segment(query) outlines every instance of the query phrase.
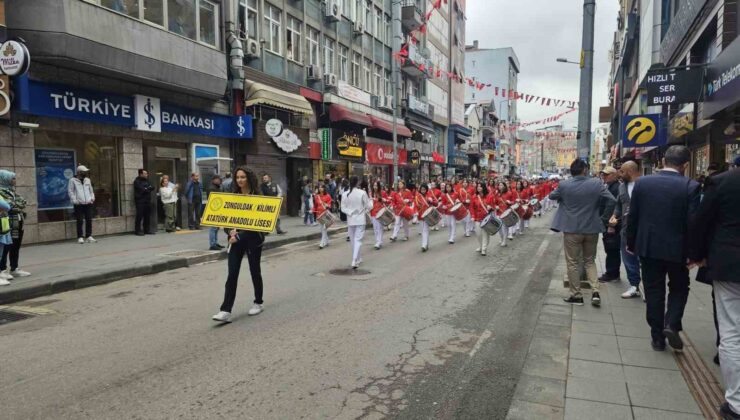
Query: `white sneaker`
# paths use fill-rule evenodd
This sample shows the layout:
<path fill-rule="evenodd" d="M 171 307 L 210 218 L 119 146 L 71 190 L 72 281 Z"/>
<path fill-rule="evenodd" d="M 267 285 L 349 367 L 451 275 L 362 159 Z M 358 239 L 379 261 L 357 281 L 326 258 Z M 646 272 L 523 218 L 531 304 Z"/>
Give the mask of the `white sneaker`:
<path fill-rule="evenodd" d="M 0 279 L 0 286 L 6 286 L 11 284 L 7 279 L 1 278 Z"/>
<path fill-rule="evenodd" d="M 263 310 L 263 305 L 261 304 L 255 304 L 249 309 L 248 314 L 250 316 L 254 316 L 260 314 Z"/>
<path fill-rule="evenodd" d="M 11 276 L 7 270 L 5 271 L 0 272 L 0 279 L 7 280 L 13 280 L 14 277 L 12 275 Z"/>
<path fill-rule="evenodd" d="M 503 242 L 499 245 L 502 247 L 507 247 L 508 244 L 505 242 Z"/>
<path fill-rule="evenodd" d="M 509 234 L 508 237 L 509 240 L 513 240 L 514 238 L 512 234 Z"/>
<path fill-rule="evenodd" d="M 475 252 L 477 253 L 481 252 L 481 248 L 476 248 Z"/>
<path fill-rule="evenodd" d="M 10 276 L 11 275 L 14 277 L 26 277 L 31 275 L 31 273 L 18 269 L 15 270 L 10 272 Z"/>
<path fill-rule="evenodd" d="M 220 311 L 220 312 L 213 316 L 212 319 L 219 322 L 227 323 L 231 322 L 231 314 L 230 312 Z"/>
<path fill-rule="evenodd" d="M 85 242 L 84 238 L 83 237 L 79 237 L 77 241 L 79 245 L 80 244 L 84 244 Z"/>
<path fill-rule="evenodd" d="M 640 291 L 634 286 L 630 286 L 630 288 L 625 292 L 621 295 L 622 298 L 627 299 L 640 296 Z"/>
<path fill-rule="evenodd" d="M 87 238 L 87 243 L 95 243 L 98 241 L 93 237 L 91 236 Z"/>
<path fill-rule="evenodd" d="M 481 254 L 482 256 L 486 256 L 486 250 L 484 249 L 485 250 L 481 250 Z"/>

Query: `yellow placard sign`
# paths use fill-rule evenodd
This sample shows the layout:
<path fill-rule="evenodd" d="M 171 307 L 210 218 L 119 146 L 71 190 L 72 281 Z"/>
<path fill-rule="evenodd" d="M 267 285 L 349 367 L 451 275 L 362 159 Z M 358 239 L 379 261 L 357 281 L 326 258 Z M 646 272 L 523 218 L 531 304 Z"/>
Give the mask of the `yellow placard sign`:
<path fill-rule="evenodd" d="M 231 228 L 242 230 L 269 233 L 275 229 L 277 219 L 279 215 L 283 198 L 275 197 L 226 193 L 211 193 L 202 216 L 201 225 L 214 227 Z"/>

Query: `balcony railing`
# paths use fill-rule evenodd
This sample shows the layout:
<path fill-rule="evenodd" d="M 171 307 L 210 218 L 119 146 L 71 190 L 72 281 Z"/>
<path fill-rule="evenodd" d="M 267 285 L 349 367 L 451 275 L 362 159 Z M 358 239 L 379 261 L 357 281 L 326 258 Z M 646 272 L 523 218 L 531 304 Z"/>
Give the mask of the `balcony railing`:
<path fill-rule="evenodd" d="M 428 76 L 428 70 L 430 66 L 430 61 L 427 57 L 426 51 L 420 49 L 415 45 L 411 45 L 409 48 L 409 53 L 408 60 L 405 61 L 402 66 L 402 71 L 403 71 L 410 76 L 416 78 Z M 423 71 L 418 67 L 423 67 Z"/>
<path fill-rule="evenodd" d="M 401 20 L 403 29 L 409 32 L 419 29 L 422 24 L 422 16 L 423 12 L 419 3 L 415 0 L 402 0 Z"/>

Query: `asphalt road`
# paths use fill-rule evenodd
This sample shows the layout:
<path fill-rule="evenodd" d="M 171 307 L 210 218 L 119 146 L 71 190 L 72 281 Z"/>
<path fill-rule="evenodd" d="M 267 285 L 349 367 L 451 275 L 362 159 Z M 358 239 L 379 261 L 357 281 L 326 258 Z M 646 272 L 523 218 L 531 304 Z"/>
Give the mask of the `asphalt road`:
<path fill-rule="evenodd" d="M 495 237 L 487 257 L 474 253 L 478 240 L 459 236 L 457 244 L 447 245 L 445 232 L 432 233 L 430 252 L 420 253 L 420 237 L 412 229 L 412 241 L 389 244 L 380 251 L 371 250 L 371 231 L 366 234 L 363 267 L 369 274 L 346 276 L 330 274 L 330 270 L 349 267 L 349 247 L 343 237 L 333 238 L 331 246 L 321 251 L 314 245 L 294 245 L 268 252 L 263 260 L 266 311 L 255 318 L 245 315 L 253 297 L 245 260 L 233 324 L 219 326 L 210 319 L 221 303 L 226 266 L 222 261 L 109 284 L 19 303 L 46 314 L 0 327 L 0 405 L 3 419 L 208 419 L 212 418 L 273 419 L 435 418 L 488 419 L 505 418 L 521 370 L 542 299 L 548 287 L 561 246 L 561 239 L 546 228 L 547 219 L 533 221 L 533 227 L 503 250 Z"/>

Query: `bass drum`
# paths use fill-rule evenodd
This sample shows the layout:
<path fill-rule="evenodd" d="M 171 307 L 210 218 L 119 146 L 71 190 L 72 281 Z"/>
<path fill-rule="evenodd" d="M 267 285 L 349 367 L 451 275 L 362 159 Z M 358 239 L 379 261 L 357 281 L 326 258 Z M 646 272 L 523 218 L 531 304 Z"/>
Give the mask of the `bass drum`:
<path fill-rule="evenodd" d="M 441 219 L 441 215 L 438 210 L 434 207 L 430 207 L 423 213 L 422 218 L 427 224 L 428 226 L 433 227 L 440 223 Z"/>
<path fill-rule="evenodd" d="M 519 217 L 516 212 L 511 209 L 509 209 L 504 212 L 503 212 L 501 216 L 501 220 L 502 220 L 504 225 L 508 228 L 512 227 L 519 223 Z"/>
<path fill-rule="evenodd" d="M 406 220 L 412 220 L 415 214 L 415 213 L 411 207 L 405 206 L 399 211 L 398 215 L 402 218 Z"/>
<path fill-rule="evenodd" d="M 501 228 L 503 224 L 502 220 L 497 217 L 492 213 L 490 214 L 481 221 L 481 229 L 485 230 L 489 235 L 494 235 L 498 233 Z"/>
<path fill-rule="evenodd" d="M 318 216 L 317 221 L 320 224 L 326 227 L 327 228 L 331 227 L 337 220 L 337 218 L 334 214 L 327 210 L 326 210 Z"/>
<path fill-rule="evenodd" d="M 466 207 L 461 203 L 459 203 L 455 205 L 450 209 L 450 214 L 454 216 L 457 221 L 460 221 L 464 219 L 468 215 L 468 211 Z"/>

